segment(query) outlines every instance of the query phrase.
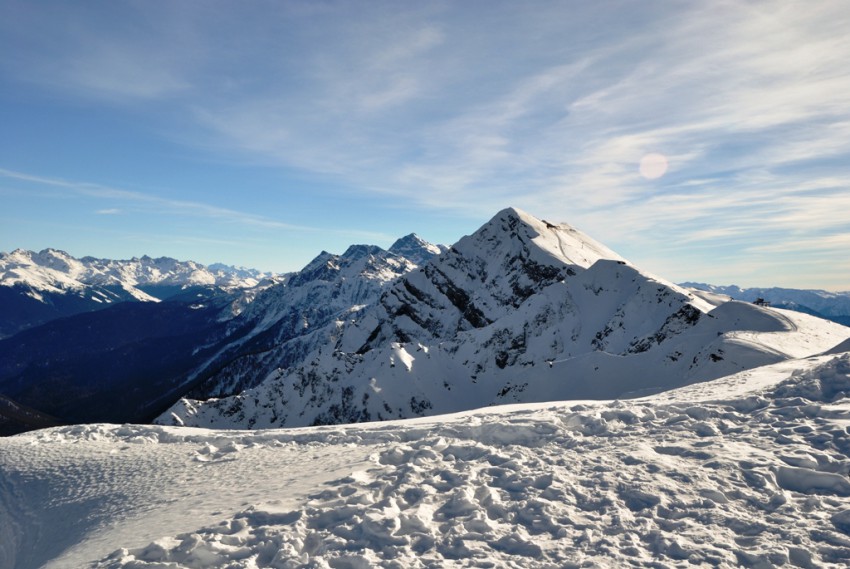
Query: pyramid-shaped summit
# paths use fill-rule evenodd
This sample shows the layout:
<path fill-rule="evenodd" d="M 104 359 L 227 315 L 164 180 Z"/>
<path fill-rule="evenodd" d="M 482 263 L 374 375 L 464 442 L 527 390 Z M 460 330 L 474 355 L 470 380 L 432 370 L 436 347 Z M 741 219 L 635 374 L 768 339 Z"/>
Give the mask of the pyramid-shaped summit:
<path fill-rule="evenodd" d="M 728 375 L 746 369 L 828 349 L 849 335 L 846 328 L 803 315 L 777 312 L 739 302 L 708 301 L 638 269 L 605 246 L 569 225 L 546 222 L 515 208 L 507 208 L 441 254 L 390 284 L 375 303 L 346 312 L 326 337 L 330 339 L 295 364 L 269 376 L 264 383 L 237 396 L 208 401 L 183 400 L 160 418 L 161 422 L 211 427 L 278 427 L 393 419 L 452 412 L 495 404 L 554 400 L 628 397 Z"/>
<path fill-rule="evenodd" d="M 382 297 L 381 302 L 387 315 L 399 314 L 407 316 L 392 325 L 397 340 L 424 335 L 447 337 L 461 330 L 486 326 L 516 310 L 528 299 L 548 287 L 574 277 L 600 260 L 625 263 L 624 259 L 603 245 L 569 225 L 555 224 L 540 220 L 516 208 L 508 208 L 501 211 L 470 236 L 464 237 L 444 253 L 416 271 L 407 274 Z M 391 334 L 378 333 L 373 340 L 381 341 L 390 338 Z M 437 313 L 444 315 L 439 321 L 430 315 Z"/>
<path fill-rule="evenodd" d="M 432 244 L 426 241 L 413 232 L 395 241 L 389 249 L 390 252 L 403 257 L 419 265 L 423 265 L 434 257 L 448 249 L 445 246 Z"/>
<path fill-rule="evenodd" d="M 468 248 L 497 251 L 501 248 L 509 250 L 529 260 L 544 264 L 552 264 L 551 258 L 571 266 L 587 268 L 600 259 L 624 261 L 622 257 L 604 245 L 570 225 L 563 223 L 553 223 L 539 219 L 517 208 L 511 207 L 499 212 L 471 236 L 461 240 L 455 247 L 461 250 Z"/>

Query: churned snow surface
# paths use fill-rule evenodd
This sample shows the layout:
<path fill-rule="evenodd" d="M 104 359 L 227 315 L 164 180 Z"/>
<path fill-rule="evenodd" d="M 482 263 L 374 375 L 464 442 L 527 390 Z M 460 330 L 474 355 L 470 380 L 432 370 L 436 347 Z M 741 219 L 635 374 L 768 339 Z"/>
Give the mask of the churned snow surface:
<path fill-rule="evenodd" d="M 581 567 L 846 567 L 850 560 L 850 353 L 785 361 L 637 400 L 522 404 L 391 423 L 260 431 L 219 431 L 160 426 L 94 425 L 49 429 L 0 440 L 0 566 L 7 568 L 140 568 Z"/>

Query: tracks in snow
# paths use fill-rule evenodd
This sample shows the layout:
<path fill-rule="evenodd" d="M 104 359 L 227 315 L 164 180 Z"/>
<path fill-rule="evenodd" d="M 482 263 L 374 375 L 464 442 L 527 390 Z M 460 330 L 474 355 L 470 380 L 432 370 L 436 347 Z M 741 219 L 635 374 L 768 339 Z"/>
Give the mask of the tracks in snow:
<path fill-rule="evenodd" d="M 348 429 L 348 435 L 379 446 L 367 470 L 324 483 L 298 507 L 289 509 L 276 500 L 250 507 L 222 522 L 134 549 L 120 549 L 96 565 L 101 569 L 152 568 L 174 563 L 182 567 L 352 568 L 378 566 L 391 568 L 484 567 L 674 566 L 707 565 L 724 567 L 843 566 L 850 562 L 850 511 L 845 497 L 850 493 L 850 402 L 842 394 L 850 392 L 850 356 L 824 365 L 818 373 L 801 376 L 747 397 L 712 403 L 634 401 L 514 412 L 506 415 L 474 415 L 454 422 L 424 426 Z"/>

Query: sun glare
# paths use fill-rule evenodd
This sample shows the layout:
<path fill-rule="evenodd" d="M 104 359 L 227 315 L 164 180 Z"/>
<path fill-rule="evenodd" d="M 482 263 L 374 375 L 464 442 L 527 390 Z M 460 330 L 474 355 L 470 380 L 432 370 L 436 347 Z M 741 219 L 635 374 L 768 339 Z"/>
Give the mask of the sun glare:
<path fill-rule="evenodd" d="M 641 159 L 639 169 L 641 175 L 645 178 L 651 180 L 657 179 L 663 176 L 666 172 L 668 168 L 668 163 L 666 158 L 664 155 L 657 153 L 651 153 L 646 155 Z"/>

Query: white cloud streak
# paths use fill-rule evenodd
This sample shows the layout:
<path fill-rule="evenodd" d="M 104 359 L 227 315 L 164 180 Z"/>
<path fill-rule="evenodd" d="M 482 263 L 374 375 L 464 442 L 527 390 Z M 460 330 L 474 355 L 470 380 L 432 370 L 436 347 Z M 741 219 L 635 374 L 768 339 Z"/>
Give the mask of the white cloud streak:
<path fill-rule="evenodd" d="M 130 191 L 92 183 L 69 181 L 24 173 L 0 168 L 0 176 L 10 179 L 56 188 L 61 188 L 79 196 L 104 199 L 114 202 L 118 201 L 143 207 L 143 211 L 159 215 L 182 216 L 203 218 L 263 230 L 278 230 L 296 232 L 328 232 L 385 241 L 391 238 L 380 232 L 361 231 L 342 228 L 327 228 L 286 223 L 256 215 L 193 201 L 175 200 L 135 191 Z M 107 215 L 121 213 L 125 210 L 118 208 L 101 208 L 95 213 Z"/>

